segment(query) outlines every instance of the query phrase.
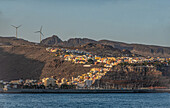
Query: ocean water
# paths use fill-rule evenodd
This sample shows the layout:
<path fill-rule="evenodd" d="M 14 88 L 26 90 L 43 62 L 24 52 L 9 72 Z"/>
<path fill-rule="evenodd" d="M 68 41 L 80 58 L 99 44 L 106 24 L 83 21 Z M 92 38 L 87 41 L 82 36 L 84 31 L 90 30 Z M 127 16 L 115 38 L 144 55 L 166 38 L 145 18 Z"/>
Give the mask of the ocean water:
<path fill-rule="evenodd" d="M 170 108 L 170 93 L 128 93 L 115 93 L 109 94 L 0 94 L 0 108 Z"/>

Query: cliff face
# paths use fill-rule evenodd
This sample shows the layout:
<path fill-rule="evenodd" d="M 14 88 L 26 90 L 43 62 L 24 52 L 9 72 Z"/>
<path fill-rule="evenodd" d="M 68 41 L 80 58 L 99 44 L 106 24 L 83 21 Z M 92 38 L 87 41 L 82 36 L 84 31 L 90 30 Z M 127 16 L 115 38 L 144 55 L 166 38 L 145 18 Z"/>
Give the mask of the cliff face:
<path fill-rule="evenodd" d="M 102 40 L 96 41 L 91 39 L 85 38 L 72 38 L 67 41 L 62 41 L 64 42 L 56 40 L 56 42 L 51 42 L 51 40 L 55 40 L 56 39 L 53 39 L 57 37 L 53 37 L 53 36 L 43 40 L 41 44 L 50 45 L 59 45 L 65 47 L 76 47 L 82 45 L 84 45 L 88 43 L 92 43 L 105 45 L 112 46 L 114 48 L 118 48 L 116 49 L 122 50 L 124 49 L 131 52 L 131 53 L 138 54 L 144 56 L 151 56 L 158 57 L 156 56 L 163 57 L 170 57 L 170 47 L 165 47 L 150 45 L 134 44 L 129 44 L 121 42 L 112 41 L 108 40 Z M 59 40 L 61 40 L 60 38 Z"/>
<path fill-rule="evenodd" d="M 131 66 L 118 66 L 114 68 L 113 71 L 109 72 L 100 80 L 100 84 L 102 85 L 106 85 L 106 84 L 113 87 L 121 89 L 122 88 L 139 88 L 143 87 L 160 86 L 165 86 L 170 87 L 169 81 L 170 83 L 170 77 L 163 75 L 163 72 L 162 72 L 155 67 L 151 67 Z"/>

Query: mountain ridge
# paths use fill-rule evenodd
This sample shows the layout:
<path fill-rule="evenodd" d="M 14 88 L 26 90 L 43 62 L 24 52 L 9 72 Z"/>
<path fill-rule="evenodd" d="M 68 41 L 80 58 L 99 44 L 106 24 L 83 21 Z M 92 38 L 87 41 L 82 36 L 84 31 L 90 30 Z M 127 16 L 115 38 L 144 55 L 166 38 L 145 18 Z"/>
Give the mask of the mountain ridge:
<path fill-rule="evenodd" d="M 111 47 L 116 48 L 120 50 L 128 50 L 132 53 L 144 56 L 163 57 L 170 57 L 170 47 L 159 46 L 155 45 L 138 44 L 132 44 L 121 42 L 114 41 L 110 40 L 105 40 L 107 39 L 97 41 L 92 39 L 84 38 L 71 38 L 66 41 L 55 42 L 55 44 L 51 44 L 51 40 L 55 40 L 52 38 L 59 38 L 57 39 L 61 40 L 58 36 L 54 35 L 51 37 L 49 37 L 43 40 L 42 40 L 41 44 L 49 46 L 54 46 L 71 47 L 75 47 L 87 44 L 88 43 L 93 43 L 106 45 L 113 46 Z M 49 44 L 47 44 L 48 42 Z"/>

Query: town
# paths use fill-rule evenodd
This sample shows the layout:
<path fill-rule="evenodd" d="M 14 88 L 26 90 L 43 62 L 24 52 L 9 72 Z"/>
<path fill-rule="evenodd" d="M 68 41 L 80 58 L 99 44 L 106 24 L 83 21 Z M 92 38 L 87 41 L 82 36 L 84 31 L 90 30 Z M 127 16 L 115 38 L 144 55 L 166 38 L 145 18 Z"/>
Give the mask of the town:
<path fill-rule="evenodd" d="M 85 74 L 80 75 L 74 78 L 73 76 L 71 80 L 70 79 L 62 78 L 58 79 L 54 76 L 53 76 L 39 80 L 29 79 L 25 80 L 21 79 L 17 80 L 13 80 L 9 82 L 4 81 L 0 81 L 0 91 L 4 90 L 5 91 L 12 89 L 104 89 L 108 89 L 107 86 L 102 87 L 100 86 L 97 87 L 93 85 L 98 81 L 110 71 L 112 71 L 113 67 L 120 65 L 142 66 L 149 67 L 159 66 L 163 65 L 164 66 L 168 66 L 170 62 L 170 58 L 150 57 L 139 57 L 135 56 L 129 57 L 125 56 L 121 57 L 102 57 L 95 55 L 91 54 L 90 52 L 82 51 L 81 51 L 77 49 L 70 49 L 54 47 L 49 47 L 45 50 L 51 54 L 56 57 L 59 57 L 63 59 L 68 62 L 70 62 L 74 64 L 80 64 L 84 67 L 86 68 L 90 68 L 90 71 Z M 114 88 L 112 87 L 112 89 L 116 89 Z"/>

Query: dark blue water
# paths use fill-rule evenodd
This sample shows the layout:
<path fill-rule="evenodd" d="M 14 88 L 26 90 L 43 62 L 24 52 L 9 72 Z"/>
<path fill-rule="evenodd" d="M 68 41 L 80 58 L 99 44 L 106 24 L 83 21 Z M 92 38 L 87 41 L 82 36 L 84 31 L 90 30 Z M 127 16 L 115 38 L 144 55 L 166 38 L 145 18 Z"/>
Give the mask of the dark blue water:
<path fill-rule="evenodd" d="M 137 94 L 0 94 L 0 108 L 74 108 L 105 108 L 103 107 L 108 108 L 170 108 L 170 93 L 153 93 L 143 94 L 139 94 L 135 93 Z"/>

